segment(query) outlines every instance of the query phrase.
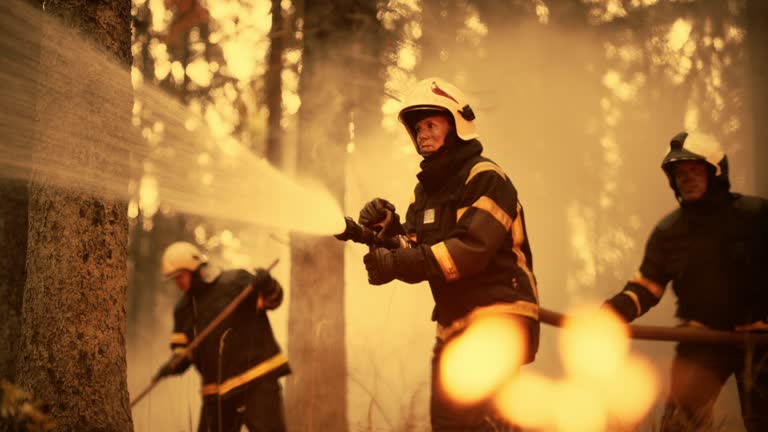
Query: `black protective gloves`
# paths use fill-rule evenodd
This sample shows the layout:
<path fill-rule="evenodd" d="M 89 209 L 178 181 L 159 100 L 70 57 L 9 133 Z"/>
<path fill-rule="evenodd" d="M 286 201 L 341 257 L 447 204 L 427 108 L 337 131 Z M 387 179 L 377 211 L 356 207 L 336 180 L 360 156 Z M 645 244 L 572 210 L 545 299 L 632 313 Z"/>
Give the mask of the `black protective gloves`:
<path fill-rule="evenodd" d="M 276 279 L 272 278 L 268 271 L 262 268 L 258 268 L 254 270 L 255 275 L 252 283 L 258 299 L 257 304 L 260 309 L 264 309 L 271 310 L 276 308 L 282 304 L 283 298 L 283 291 L 281 286 Z"/>
<path fill-rule="evenodd" d="M 255 292 L 261 292 L 268 293 L 274 290 L 275 281 L 271 276 L 268 271 L 263 268 L 256 268 L 254 271 L 254 276 L 252 282 Z"/>
<path fill-rule="evenodd" d="M 382 285 L 392 281 L 395 277 L 395 256 L 393 252 L 385 248 L 377 248 L 364 256 L 363 259 L 368 275 L 368 280 L 371 285 Z"/>
<path fill-rule="evenodd" d="M 373 285 L 382 285 L 397 279 L 410 283 L 421 282 L 437 275 L 427 256 L 430 252 L 428 247 L 424 246 L 413 248 L 402 248 L 391 250 L 384 248 L 377 248 L 365 255 L 363 259 L 367 270 L 369 283 Z"/>
<path fill-rule="evenodd" d="M 384 229 L 383 235 L 389 237 L 397 235 L 404 235 L 405 232 L 400 222 L 400 218 L 395 209 L 395 206 L 387 200 L 380 198 L 375 198 L 366 204 L 360 211 L 358 221 L 359 224 L 370 228 L 384 221 L 388 210 L 392 214 L 392 218 L 390 222 Z"/>

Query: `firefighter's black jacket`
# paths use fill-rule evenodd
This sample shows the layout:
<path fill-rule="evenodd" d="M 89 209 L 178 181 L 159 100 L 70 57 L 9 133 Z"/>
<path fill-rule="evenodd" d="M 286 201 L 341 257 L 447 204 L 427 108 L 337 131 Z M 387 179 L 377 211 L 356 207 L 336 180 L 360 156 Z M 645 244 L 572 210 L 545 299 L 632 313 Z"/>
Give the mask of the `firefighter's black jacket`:
<path fill-rule="evenodd" d="M 677 316 L 684 321 L 695 321 L 713 329 L 733 330 L 735 326 L 750 324 L 768 318 L 768 277 L 765 272 L 768 261 L 768 200 L 722 191 L 702 201 L 683 205 L 659 221 L 648 240 L 642 264 L 636 277 L 627 283 L 623 291 L 608 301 L 629 322 L 657 304 L 670 280 L 678 300 Z"/>
<path fill-rule="evenodd" d="M 200 343 L 193 353 L 192 361 L 202 376 L 202 392 L 204 396 L 233 394 L 256 380 L 268 378 L 276 378 L 290 373 L 290 368 L 274 337 L 265 309 L 275 309 L 282 301 L 283 293 L 279 283 L 262 270 L 256 277 L 244 269 L 224 271 L 212 283 L 205 283 L 198 277 L 193 277 L 191 286 L 174 308 L 174 332 L 170 343 L 175 352 L 180 352 L 250 284 L 254 284 L 254 291 Z M 190 361 L 184 361 L 173 373 L 181 373 L 190 365 Z"/>
<path fill-rule="evenodd" d="M 443 154 L 425 159 L 422 163 L 412 202 L 407 210 L 404 228 L 409 239 L 424 251 L 427 262 L 427 276 L 435 302 L 433 319 L 445 327 L 466 316 L 475 308 L 503 303 L 507 312 L 530 318 L 536 327 L 532 332 L 532 350 L 534 354 L 538 343 L 538 297 L 535 278 L 532 272 L 532 256 L 527 236 L 523 212 L 515 187 L 498 165 L 481 155 L 483 148 L 478 140 L 457 143 Z"/>

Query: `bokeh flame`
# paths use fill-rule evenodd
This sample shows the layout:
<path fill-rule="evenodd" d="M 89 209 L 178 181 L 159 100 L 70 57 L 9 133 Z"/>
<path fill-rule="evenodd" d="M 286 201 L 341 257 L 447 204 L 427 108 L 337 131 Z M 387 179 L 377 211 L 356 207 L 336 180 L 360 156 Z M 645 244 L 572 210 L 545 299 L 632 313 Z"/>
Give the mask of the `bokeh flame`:
<path fill-rule="evenodd" d="M 550 425 L 553 410 L 552 405 L 556 391 L 556 383 L 548 378 L 531 371 L 522 371 L 518 377 L 501 388 L 494 400 L 494 405 L 502 416 L 528 428 L 539 429 L 544 429 Z"/>
<path fill-rule="evenodd" d="M 656 370 L 648 360 L 637 356 L 629 356 L 620 371 L 619 375 L 610 384 L 606 382 L 594 389 L 600 394 L 606 407 L 612 416 L 626 423 L 635 423 L 640 421 L 648 412 L 655 402 L 661 384 L 661 380 Z"/>
<path fill-rule="evenodd" d="M 500 415 L 520 426 L 537 430 L 568 432 L 573 431 L 597 432 L 607 430 L 612 421 L 630 427 L 636 426 L 648 412 L 656 400 L 661 382 L 657 372 L 649 361 L 630 353 L 628 328 L 614 313 L 602 309 L 586 309 L 572 313 L 565 323 L 560 342 L 562 360 L 567 376 L 560 380 L 554 380 L 526 371 L 500 388 L 493 401 Z"/>
<path fill-rule="evenodd" d="M 439 369 L 439 379 L 446 394 L 455 401 L 466 404 L 476 403 L 488 397 L 503 384 L 516 374 L 523 360 L 525 339 L 525 334 L 519 323 L 508 317 L 494 315 L 482 317 L 472 321 L 466 330 L 445 346 Z"/>
<path fill-rule="evenodd" d="M 557 385 L 554 397 L 550 404 L 553 408 L 554 422 L 555 429 L 562 432 L 599 432 L 604 430 L 607 420 L 607 412 L 599 396 L 582 382 L 567 380 Z"/>
<path fill-rule="evenodd" d="M 609 376 L 614 376 L 628 355 L 629 349 L 629 335 L 627 327 L 615 314 L 605 309 L 585 309 L 573 313 L 566 319 L 560 339 L 561 353 L 566 371 L 571 375 L 591 379 L 597 379 L 601 380 Z"/>

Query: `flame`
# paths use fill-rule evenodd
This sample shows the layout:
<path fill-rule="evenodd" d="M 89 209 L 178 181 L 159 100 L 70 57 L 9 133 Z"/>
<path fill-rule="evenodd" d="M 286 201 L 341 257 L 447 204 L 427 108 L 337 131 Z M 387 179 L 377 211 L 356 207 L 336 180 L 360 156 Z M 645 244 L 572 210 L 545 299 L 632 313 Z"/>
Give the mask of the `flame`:
<path fill-rule="evenodd" d="M 602 309 L 591 309 L 574 313 L 565 323 L 560 342 L 564 364 L 570 375 L 579 377 L 583 379 L 604 381 L 608 378 L 618 376 L 617 372 L 627 357 L 629 350 L 629 336 L 627 326 L 612 312 Z"/>
<path fill-rule="evenodd" d="M 477 402 L 489 396 L 518 371 L 523 359 L 525 337 L 523 330 L 516 321 L 502 316 L 487 316 L 473 321 L 463 333 L 448 343 L 444 350 L 439 368 L 439 379 L 448 396 L 458 402 L 468 404 Z"/>
<path fill-rule="evenodd" d="M 525 428 L 545 429 L 551 425 L 552 409 L 551 405 L 556 391 L 555 384 L 552 380 L 532 372 L 523 372 L 516 379 L 509 382 L 500 389 L 494 400 L 494 405 L 501 416 Z"/>
<path fill-rule="evenodd" d="M 649 362 L 638 356 L 629 354 L 629 338 L 627 326 L 612 312 L 602 309 L 577 312 L 565 323 L 565 328 L 561 338 L 561 345 L 563 360 L 573 386 L 571 390 L 581 388 L 582 398 L 590 404 L 597 400 L 598 407 L 583 406 L 582 410 L 596 410 L 593 414 L 597 416 L 609 416 L 625 424 L 631 424 L 640 421 L 655 401 L 660 387 L 660 380 L 655 370 Z"/>
<path fill-rule="evenodd" d="M 610 382 L 601 383 L 593 388 L 600 395 L 607 409 L 612 416 L 628 424 L 635 423 L 641 420 L 648 412 L 655 402 L 660 388 L 660 378 L 655 368 L 646 360 L 636 355 L 628 358 L 622 368 L 620 376 Z"/>
<path fill-rule="evenodd" d="M 557 430 L 563 432 L 595 432 L 604 430 L 607 420 L 607 413 L 601 400 L 594 392 L 577 381 L 566 381 L 557 385 L 554 397 L 548 404 L 552 409 L 554 424 Z"/>

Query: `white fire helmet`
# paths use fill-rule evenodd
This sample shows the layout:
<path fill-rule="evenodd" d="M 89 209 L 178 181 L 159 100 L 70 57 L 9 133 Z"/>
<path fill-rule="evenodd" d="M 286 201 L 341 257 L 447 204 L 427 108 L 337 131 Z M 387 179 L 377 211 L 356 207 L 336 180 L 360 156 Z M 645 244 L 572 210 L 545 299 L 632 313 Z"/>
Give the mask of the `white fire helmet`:
<path fill-rule="evenodd" d="M 672 172 L 672 166 L 677 162 L 687 160 L 702 161 L 708 165 L 713 176 L 713 180 L 728 188 L 730 188 L 727 157 L 718 140 L 712 136 L 699 132 L 681 132 L 673 137 L 670 143 L 670 147 L 663 161 L 661 166 L 667 175 L 671 188 L 677 192 L 674 179 Z"/>
<path fill-rule="evenodd" d="M 169 279 L 174 278 L 180 271 L 187 270 L 194 273 L 200 266 L 208 261 L 206 256 L 202 253 L 198 247 L 188 242 L 179 241 L 173 243 L 166 248 L 163 254 L 161 262 L 161 271 L 164 278 Z"/>
<path fill-rule="evenodd" d="M 403 108 L 399 111 L 398 120 L 405 126 L 418 152 L 418 146 L 414 129 L 416 123 L 426 117 L 441 112 L 450 113 L 454 121 L 457 135 L 464 141 L 479 137 L 474 124 L 475 115 L 463 92 L 453 85 L 440 78 L 434 77 L 417 82 L 403 100 Z"/>

